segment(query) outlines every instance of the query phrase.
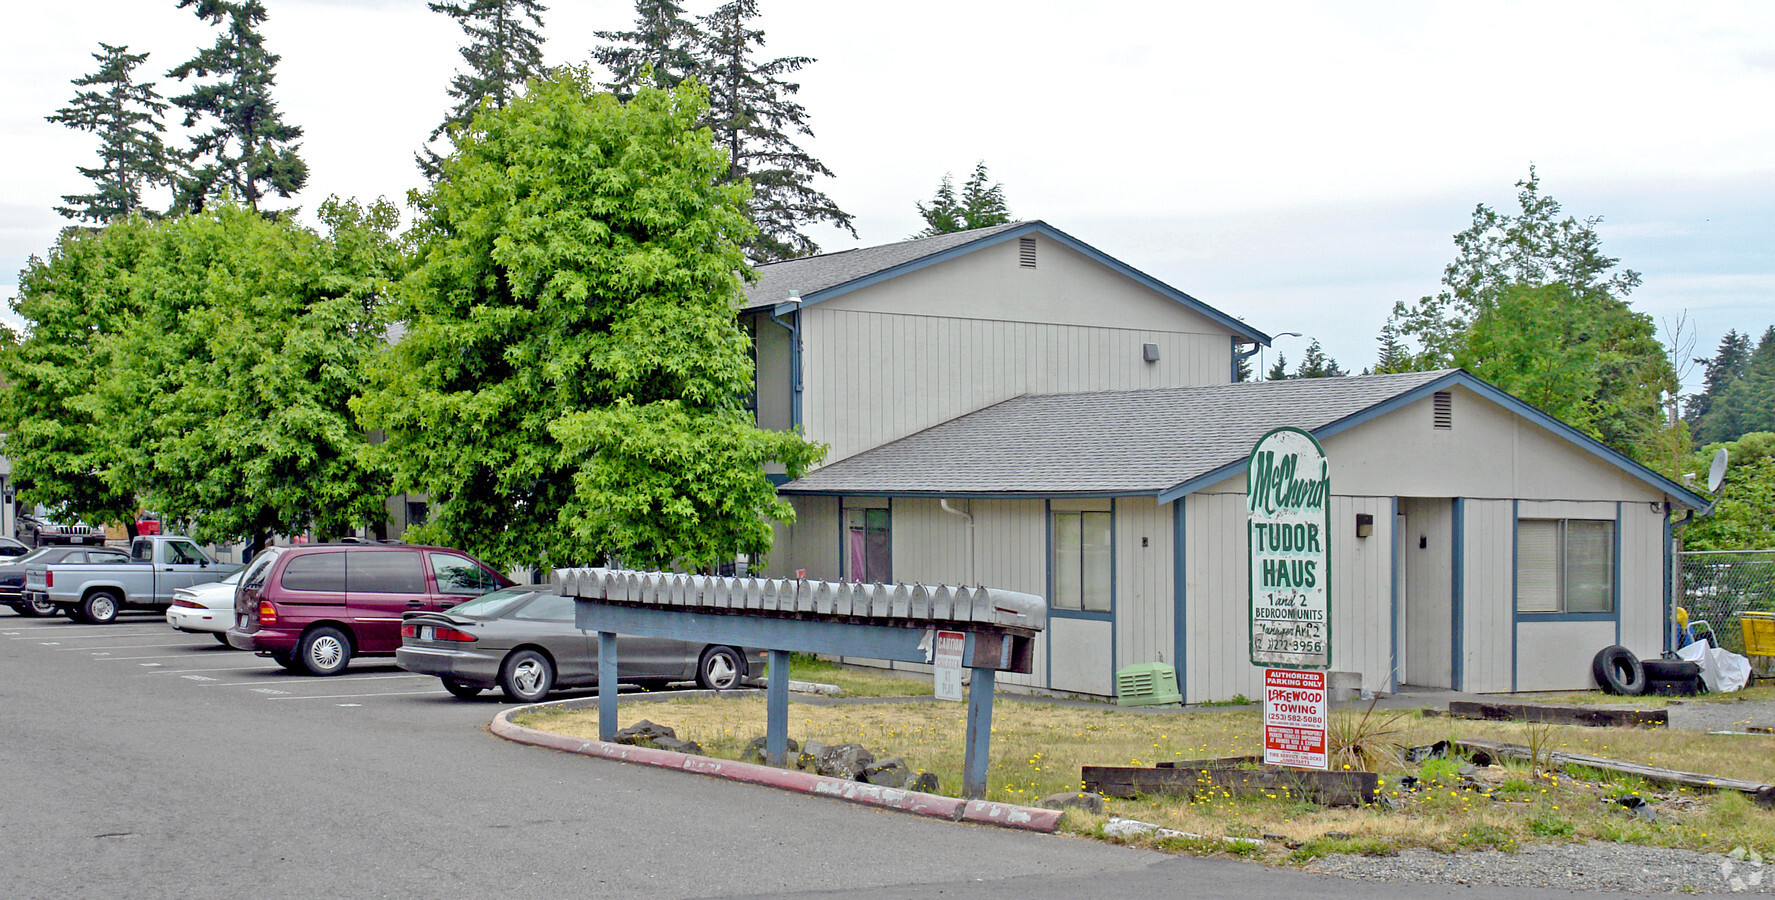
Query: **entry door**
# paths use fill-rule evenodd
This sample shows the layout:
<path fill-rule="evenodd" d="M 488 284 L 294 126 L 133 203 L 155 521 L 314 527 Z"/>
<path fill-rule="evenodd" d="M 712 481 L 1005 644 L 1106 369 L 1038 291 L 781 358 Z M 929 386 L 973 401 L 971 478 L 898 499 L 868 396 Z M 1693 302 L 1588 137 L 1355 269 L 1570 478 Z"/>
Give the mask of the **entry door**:
<path fill-rule="evenodd" d="M 1400 498 L 1399 503 L 1399 580 L 1402 647 L 1398 647 L 1401 682 L 1422 687 L 1451 688 L 1453 679 L 1453 545 L 1453 504 L 1450 498 Z"/>

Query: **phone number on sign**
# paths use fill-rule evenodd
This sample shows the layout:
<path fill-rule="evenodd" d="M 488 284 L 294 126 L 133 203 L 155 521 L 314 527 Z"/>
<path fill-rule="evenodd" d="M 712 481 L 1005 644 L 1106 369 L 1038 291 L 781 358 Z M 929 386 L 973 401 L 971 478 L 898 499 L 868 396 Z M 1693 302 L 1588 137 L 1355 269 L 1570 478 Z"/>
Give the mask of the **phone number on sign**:
<path fill-rule="evenodd" d="M 1324 649 L 1324 641 L 1292 638 L 1276 638 L 1266 642 L 1260 649 L 1276 652 L 1322 653 Z"/>

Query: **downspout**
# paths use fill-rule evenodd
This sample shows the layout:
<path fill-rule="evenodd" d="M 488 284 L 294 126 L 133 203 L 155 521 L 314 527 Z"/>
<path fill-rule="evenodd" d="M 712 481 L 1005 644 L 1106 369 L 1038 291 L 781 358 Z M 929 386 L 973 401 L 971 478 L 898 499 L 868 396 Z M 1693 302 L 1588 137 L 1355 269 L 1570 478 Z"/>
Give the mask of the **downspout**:
<path fill-rule="evenodd" d="M 791 431 L 800 434 L 802 430 L 802 346 L 799 316 L 801 301 L 798 290 L 791 290 L 786 301 L 775 306 L 770 313 L 771 320 L 786 329 L 790 334 Z M 791 322 L 785 322 L 778 316 L 788 311 L 794 314 Z"/>
<path fill-rule="evenodd" d="M 965 512 L 951 507 L 947 498 L 939 498 L 939 506 L 944 512 L 964 518 L 967 522 L 968 536 L 967 571 L 965 583 L 970 584 L 977 584 L 975 577 L 974 554 L 974 518 L 970 512 Z"/>
<path fill-rule="evenodd" d="M 1259 342 L 1251 341 L 1249 350 L 1239 351 L 1238 346 L 1242 343 L 1247 343 L 1235 337 L 1232 340 L 1233 346 L 1230 377 L 1230 382 L 1237 383 L 1239 379 L 1238 374 L 1240 365 L 1261 351 L 1263 345 Z M 1253 380 L 1258 380 L 1259 373 L 1253 372 Z"/>

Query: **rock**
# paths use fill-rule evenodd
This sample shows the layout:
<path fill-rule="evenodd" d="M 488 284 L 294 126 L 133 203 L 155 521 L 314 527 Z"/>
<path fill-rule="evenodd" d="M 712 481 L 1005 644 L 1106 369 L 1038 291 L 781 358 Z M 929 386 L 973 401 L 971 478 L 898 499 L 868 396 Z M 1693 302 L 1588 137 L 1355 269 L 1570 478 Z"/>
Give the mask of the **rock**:
<path fill-rule="evenodd" d="M 1061 792 L 1044 796 L 1035 802 L 1035 806 L 1043 808 L 1054 809 L 1076 808 L 1095 814 L 1101 814 L 1104 810 L 1104 801 L 1102 795 L 1092 792 Z"/>
<path fill-rule="evenodd" d="M 616 743 L 633 745 L 645 742 L 656 743 L 661 738 L 676 738 L 675 730 L 668 726 L 660 725 L 647 720 L 642 720 L 634 725 L 617 732 L 614 739 Z"/>
<path fill-rule="evenodd" d="M 703 748 L 695 742 L 679 740 L 674 737 L 662 736 L 651 740 L 652 745 L 659 749 L 694 755 L 704 755 Z"/>
<path fill-rule="evenodd" d="M 1765 786 L 1754 793 L 1751 798 L 1755 804 L 1767 808 L 1775 808 L 1775 786 Z"/>
<path fill-rule="evenodd" d="M 829 750 L 829 746 L 819 741 L 808 740 L 796 760 L 796 767 L 805 770 L 817 770 L 817 759 Z"/>
<path fill-rule="evenodd" d="M 902 759 L 895 757 L 864 767 L 859 779 L 870 784 L 899 789 L 905 789 L 915 777 L 913 772 L 906 767 Z"/>
<path fill-rule="evenodd" d="M 826 748 L 824 752 L 815 757 L 815 767 L 819 774 L 859 781 L 863 770 L 875 762 L 873 754 L 860 744 L 847 743 Z"/>
<path fill-rule="evenodd" d="M 908 786 L 907 790 L 929 793 L 940 793 L 940 784 L 937 776 L 927 771 L 921 771 Z"/>
<path fill-rule="evenodd" d="M 740 761 L 754 763 L 764 763 L 766 747 L 768 740 L 764 735 L 751 739 L 739 756 Z M 794 738 L 787 738 L 786 749 L 786 758 L 790 760 L 797 760 L 801 749 L 799 744 Z"/>
<path fill-rule="evenodd" d="M 1404 751 L 1404 761 L 1409 764 L 1416 764 L 1428 759 L 1437 759 L 1446 758 L 1450 745 L 1446 739 L 1430 745 L 1409 748 Z"/>

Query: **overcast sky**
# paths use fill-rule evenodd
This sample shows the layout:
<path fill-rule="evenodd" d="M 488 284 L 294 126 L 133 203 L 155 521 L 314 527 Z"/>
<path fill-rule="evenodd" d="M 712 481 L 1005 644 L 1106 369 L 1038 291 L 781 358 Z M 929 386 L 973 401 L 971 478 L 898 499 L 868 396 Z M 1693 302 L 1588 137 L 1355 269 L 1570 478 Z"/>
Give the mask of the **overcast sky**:
<path fill-rule="evenodd" d="M 1476 203 L 1514 209 L 1514 185 L 1536 163 L 1545 190 L 1578 217 L 1602 216 L 1603 249 L 1646 277 L 1633 303 L 1663 324 L 1686 314 L 1706 356 L 1730 327 L 1760 335 L 1775 313 L 1775 5 L 1754 3 L 1350 2 L 1329 3 L 1061 2 L 759 0 L 769 55 L 817 58 L 799 77 L 816 136 L 802 143 L 837 174 L 824 188 L 856 221 L 859 239 L 832 230 L 814 234 L 825 250 L 899 241 L 922 227 L 913 204 L 929 197 L 946 171 L 961 179 L 983 158 L 1018 218 L 1040 219 L 1271 334 L 1292 362 L 1313 337 L 1351 371 L 1373 363 L 1376 334 L 1394 303 L 1432 292 Z M 412 152 L 446 112 L 461 31 L 421 0 L 266 0 L 268 47 L 281 56 L 276 94 L 286 121 L 304 128 L 310 184 L 295 202 L 312 211 L 328 194 L 399 201 L 419 183 Z M 214 32 L 173 0 L 65 0 L 10 9 L 0 60 L 6 90 L 0 108 L 0 295 L 11 297 L 27 257 L 45 252 L 64 223 L 52 210 L 60 195 L 89 189 L 74 166 L 93 162 L 96 140 L 42 119 L 68 102 L 102 41 L 152 53 L 143 71 L 169 96 L 182 90 L 163 73 L 214 41 Z M 584 62 L 599 30 L 627 29 L 634 19 L 630 0 L 556 0 L 544 20 L 548 63 Z M 690 13 L 707 13 L 716 0 L 684 0 Z"/>

